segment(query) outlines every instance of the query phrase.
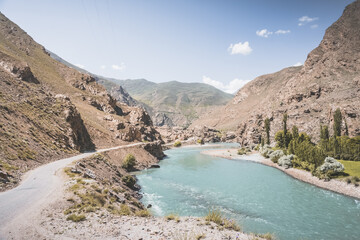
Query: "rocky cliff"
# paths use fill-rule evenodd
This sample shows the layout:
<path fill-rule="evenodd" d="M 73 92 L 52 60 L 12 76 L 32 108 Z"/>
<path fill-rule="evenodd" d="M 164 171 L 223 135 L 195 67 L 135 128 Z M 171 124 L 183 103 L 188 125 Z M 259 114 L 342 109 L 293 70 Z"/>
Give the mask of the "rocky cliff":
<path fill-rule="evenodd" d="M 332 116 L 335 109 L 340 107 L 343 117 L 343 123 L 347 123 L 350 136 L 360 135 L 360 73 L 360 1 L 357 1 L 346 7 L 341 17 L 327 29 L 324 37 L 319 46 L 309 53 L 306 61 L 302 67 L 290 67 L 275 73 L 262 76 L 255 79 L 239 90 L 234 99 L 223 108 L 211 113 L 214 119 L 202 118 L 192 125 L 206 125 L 220 129 L 235 130 L 239 142 L 246 144 L 250 142 L 257 143 L 264 132 L 264 119 L 268 117 L 271 121 L 271 137 L 282 128 L 281 122 L 283 113 L 288 113 L 288 126 L 297 125 L 301 131 L 309 133 L 316 141 L 318 137 L 320 124 L 332 125 Z"/>
<path fill-rule="evenodd" d="M 48 52 L 21 29 L 0 13 L 0 168 L 1 176 L 0 180 L 10 186 L 16 184 L 21 174 L 27 170 L 41 164 L 83 151 L 124 144 L 128 142 L 149 141 L 156 145 L 160 144 L 161 136 L 153 127 L 150 117 L 142 108 L 132 107 L 117 101 L 100 85 L 96 81 L 94 77 L 86 73 L 82 73 L 59 62 L 50 57 Z M 149 148 L 152 154 L 162 155 L 161 147 L 153 146 Z"/>

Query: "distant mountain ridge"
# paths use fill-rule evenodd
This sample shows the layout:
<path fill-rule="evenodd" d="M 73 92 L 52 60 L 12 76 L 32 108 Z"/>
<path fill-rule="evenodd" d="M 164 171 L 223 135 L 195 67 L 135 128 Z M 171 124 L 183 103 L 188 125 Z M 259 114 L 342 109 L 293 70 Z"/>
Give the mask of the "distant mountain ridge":
<path fill-rule="evenodd" d="M 91 73 L 68 62 L 57 55 L 49 51 L 51 57 L 60 62 L 83 73 L 91 75 L 95 80 L 106 88 L 110 95 L 120 102 L 124 103 L 130 106 L 141 106 L 149 113 L 155 126 L 176 126 L 187 127 L 202 114 L 212 109 L 215 109 L 228 103 L 234 96 L 224 92 L 210 85 L 202 83 L 185 83 L 174 81 L 160 83 L 156 83 L 143 79 L 134 79 L 120 80 L 101 76 Z"/>
<path fill-rule="evenodd" d="M 233 95 L 224 92 L 212 86 L 202 83 L 185 83 L 174 81 L 159 83 L 155 83 L 144 79 L 126 80 L 107 79 L 112 82 L 121 86 L 148 111 L 152 118 L 155 125 L 160 126 L 166 125 L 169 126 L 180 126 L 184 127 L 188 126 L 203 113 L 210 110 L 226 104 L 233 98 Z M 102 83 L 107 89 L 106 84 Z"/>
<path fill-rule="evenodd" d="M 276 73 L 261 76 L 253 80 L 239 90 L 235 97 L 224 107 L 214 112 L 210 112 L 193 123 L 192 127 L 205 125 L 222 129 L 226 129 L 236 131 L 238 141 L 245 144 L 251 142 L 258 143 L 264 132 L 264 120 L 268 117 L 271 121 L 271 136 L 274 137 L 275 133 L 282 128 L 282 114 L 288 113 L 288 126 L 297 125 L 301 131 L 309 133 L 316 141 L 319 137 L 320 124 L 332 125 L 333 120 L 332 116 L 336 108 L 340 108 L 342 112 L 344 130 L 346 122 L 350 136 L 360 135 L 360 1 L 357 0 L 346 7 L 341 17 L 327 29 L 323 39 L 318 47 L 310 52 L 303 66 L 286 68 Z M 214 116 L 209 119 L 209 115 Z"/>

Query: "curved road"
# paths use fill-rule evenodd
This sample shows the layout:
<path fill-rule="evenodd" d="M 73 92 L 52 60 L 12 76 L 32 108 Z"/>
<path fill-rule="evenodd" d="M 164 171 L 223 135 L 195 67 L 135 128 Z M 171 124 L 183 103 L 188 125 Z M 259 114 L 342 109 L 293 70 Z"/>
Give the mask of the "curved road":
<path fill-rule="evenodd" d="M 97 153 L 123 148 L 126 148 L 145 144 L 140 142 L 132 144 L 103 149 L 92 152 L 85 153 L 46 164 L 39 167 L 26 173 L 20 185 L 13 189 L 0 193 L 0 239 L 4 239 L 5 234 L 4 230 L 13 220 L 30 210 L 36 210 L 46 198 L 51 196 L 55 192 L 62 186 L 62 182 L 59 176 L 55 175 L 57 171 L 65 167 L 74 161 L 85 158 Z"/>

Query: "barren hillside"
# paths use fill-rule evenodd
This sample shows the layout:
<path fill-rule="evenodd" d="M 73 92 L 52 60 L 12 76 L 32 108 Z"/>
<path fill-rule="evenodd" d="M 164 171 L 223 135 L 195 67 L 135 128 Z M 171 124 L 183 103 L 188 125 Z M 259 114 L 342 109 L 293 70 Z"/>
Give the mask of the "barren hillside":
<path fill-rule="evenodd" d="M 208 118 L 209 114 L 196 121 L 192 126 L 206 125 L 220 129 L 237 131 L 238 140 L 243 143 L 253 142 L 257 143 L 263 131 L 263 122 L 266 117 L 271 118 L 271 137 L 282 128 L 281 121 L 283 113 L 288 113 L 290 127 L 295 124 L 300 130 L 311 134 L 316 141 L 318 137 L 320 124 L 331 125 L 333 112 L 336 108 L 340 108 L 343 114 L 343 123 L 347 123 L 350 136 L 360 135 L 360 109 L 359 105 L 360 91 L 360 1 L 357 1 L 346 7 L 341 17 L 327 29 L 324 37 L 319 46 L 309 54 L 303 67 L 290 67 L 275 73 L 258 77 L 249 83 L 238 92 L 232 101 L 220 110 L 211 113 L 212 119 Z"/>

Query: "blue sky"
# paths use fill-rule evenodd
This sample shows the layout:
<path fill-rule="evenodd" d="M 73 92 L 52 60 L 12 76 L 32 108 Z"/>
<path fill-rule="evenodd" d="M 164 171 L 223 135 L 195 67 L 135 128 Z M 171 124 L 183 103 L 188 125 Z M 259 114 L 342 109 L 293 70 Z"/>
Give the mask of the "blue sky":
<path fill-rule="evenodd" d="M 228 92 L 234 92 L 249 80 L 261 75 L 274 72 L 305 61 L 308 53 L 320 43 L 326 29 L 341 16 L 343 9 L 353 0 L 303 0 L 299 1 L 241 0 L 160 0 L 70 0 L 55 1 L 35 0 L 0 0 L 0 11 L 22 28 L 38 42 L 71 63 L 76 64 L 91 72 L 105 76 L 123 79 L 143 78 L 156 82 L 175 81 L 190 82 L 205 82 Z"/>

